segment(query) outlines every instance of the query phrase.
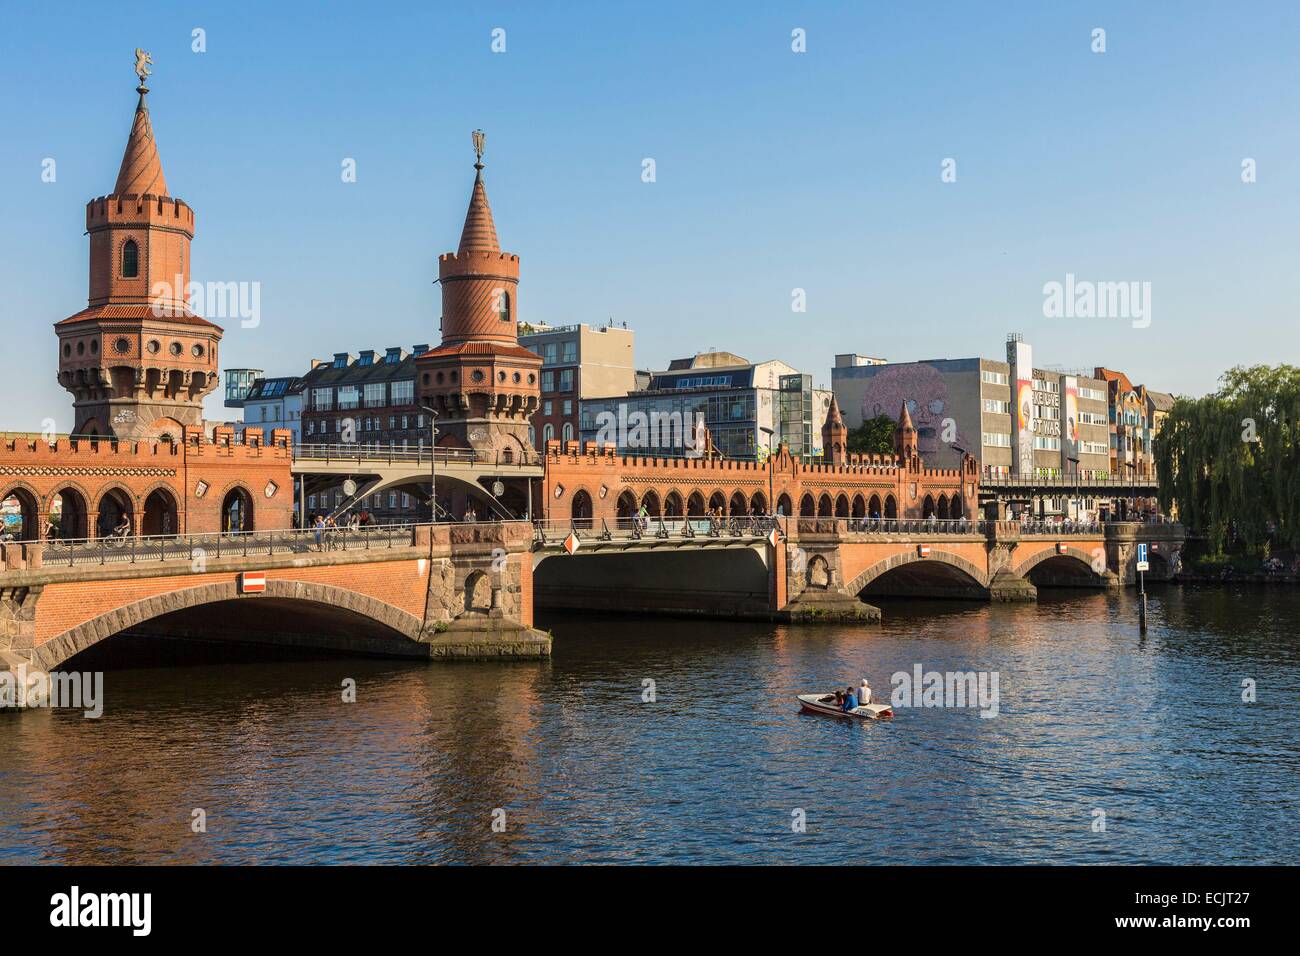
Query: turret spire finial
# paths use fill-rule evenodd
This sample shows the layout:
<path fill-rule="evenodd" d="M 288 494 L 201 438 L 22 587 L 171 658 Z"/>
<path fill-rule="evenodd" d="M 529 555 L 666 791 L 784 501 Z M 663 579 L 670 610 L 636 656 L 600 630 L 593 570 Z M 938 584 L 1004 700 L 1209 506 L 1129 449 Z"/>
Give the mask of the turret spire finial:
<path fill-rule="evenodd" d="M 149 92 L 145 82 L 152 71 L 148 68 L 153 64 L 152 55 L 140 48 L 135 48 L 135 63 L 134 70 L 139 80 L 139 85 L 136 90 L 139 95 L 138 110 L 146 109 L 144 96 Z"/>
<path fill-rule="evenodd" d="M 476 162 L 474 168 L 479 171 L 483 168 L 482 157 L 485 145 L 485 133 L 480 129 L 475 129 L 472 133 L 472 140 L 476 156 Z"/>

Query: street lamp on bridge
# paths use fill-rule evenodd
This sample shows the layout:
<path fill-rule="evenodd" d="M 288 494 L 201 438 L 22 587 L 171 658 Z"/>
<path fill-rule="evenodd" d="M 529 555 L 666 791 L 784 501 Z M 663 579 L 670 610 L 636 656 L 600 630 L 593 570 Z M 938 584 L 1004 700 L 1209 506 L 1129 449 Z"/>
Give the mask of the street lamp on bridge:
<path fill-rule="evenodd" d="M 437 519 L 436 512 L 437 508 L 436 493 L 436 439 L 437 431 L 436 427 L 437 411 L 427 406 L 421 406 L 422 410 L 430 414 L 430 434 L 431 438 L 430 457 L 430 466 L 431 488 L 430 494 L 431 516 L 431 523 L 436 523 Z"/>
<path fill-rule="evenodd" d="M 762 426 L 758 426 L 760 431 L 768 436 L 769 453 L 767 462 L 769 474 L 769 492 L 768 503 L 769 515 L 776 516 L 776 507 L 773 495 L 774 495 L 773 457 L 774 453 L 773 445 L 774 437 L 774 429 Z"/>

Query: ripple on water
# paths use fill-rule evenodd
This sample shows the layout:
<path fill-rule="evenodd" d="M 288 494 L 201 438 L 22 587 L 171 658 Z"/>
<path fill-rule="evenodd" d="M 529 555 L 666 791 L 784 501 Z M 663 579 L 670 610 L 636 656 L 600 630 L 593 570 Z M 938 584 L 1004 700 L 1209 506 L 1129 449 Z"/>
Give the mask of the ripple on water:
<path fill-rule="evenodd" d="M 351 659 L 236 662 L 111 671 L 105 716 L 93 722 L 67 712 L 0 715 L 0 862 L 502 863 L 506 862 L 1299 863 L 1297 812 L 1300 595 L 1167 590 L 1151 594 L 1151 633 L 1139 639 L 1131 595 L 1051 594 L 1032 607 L 890 603 L 883 625 L 810 628 L 748 623 L 554 616 L 544 622 L 558 636 L 552 661 L 444 666 Z M 920 663 L 927 669 L 999 672 L 999 716 L 983 720 L 974 710 L 904 709 L 893 722 L 851 723 L 798 714 L 794 694 L 856 683 L 864 674 L 884 697 L 892 674 Z M 1244 678 L 1258 682 L 1259 703 L 1239 701 Z M 193 809 L 207 811 L 207 834 L 190 833 Z M 341 681 L 357 680 L 358 702 L 342 703 Z M 644 680 L 654 680 L 656 701 L 641 702 Z M 505 810 L 506 832 L 491 829 L 497 808 Z M 1105 813 L 1106 832 L 1092 832 L 1095 812 Z"/>

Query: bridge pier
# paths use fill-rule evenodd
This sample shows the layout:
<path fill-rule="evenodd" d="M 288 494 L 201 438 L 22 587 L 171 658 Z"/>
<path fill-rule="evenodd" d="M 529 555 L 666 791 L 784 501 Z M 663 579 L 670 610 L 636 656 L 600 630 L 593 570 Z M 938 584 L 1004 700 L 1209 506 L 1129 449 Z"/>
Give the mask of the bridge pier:
<path fill-rule="evenodd" d="M 837 522 L 831 520 L 829 534 L 819 529 L 811 534 L 800 534 L 797 521 L 790 524 L 795 533 L 786 545 L 793 554 L 788 560 L 787 574 L 789 601 L 777 610 L 782 619 L 795 623 L 879 622 L 882 618 L 880 609 L 861 600 L 846 588 L 842 554 Z"/>
<path fill-rule="evenodd" d="M 439 659 L 536 658 L 550 655 L 551 636 L 531 627 L 533 606 L 531 527 L 485 523 L 465 525 L 422 526 L 416 529 L 416 547 L 427 547 L 430 557 L 423 619 L 417 640 L 426 647 L 430 657 Z"/>
<path fill-rule="evenodd" d="M 1023 576 L 1014 572 L 1015 552 L 1020 543 L 1021 531 L 1019 522 L 1007 520 L 999 520 L 986 522 L 985 532 L 989 578 L 988 592 L 990 601 L 1001 603 L 1037 602 L 1037 588 Z"/>

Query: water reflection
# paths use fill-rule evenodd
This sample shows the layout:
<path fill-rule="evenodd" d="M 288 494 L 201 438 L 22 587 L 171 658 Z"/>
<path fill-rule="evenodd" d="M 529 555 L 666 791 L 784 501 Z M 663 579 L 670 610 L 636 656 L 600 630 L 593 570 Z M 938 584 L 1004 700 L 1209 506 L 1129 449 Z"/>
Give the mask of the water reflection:
<path fill-rule="evenodd" d="M 1139 638 L 1133 596 L 1045 591 L 1037 607 L 890 602 L 883 625 L 817 629 L 749 623 L 555 616 L 544 622 L 558 637 L 552 661 L 437 666 L 356 659 L 257 660 L 118 669 L 108 674 L 105 717 L 95 722 L 66 711 L 0 715 L 0 862 L 847 862 L 1300 862 L 1300 839 L 1295 835 L 1300 596 L 1266 592 L 1169 590 L 1151 594 L 1151 632 Z M 999 672 L 1000 717 L 982 720 L 975 710 L 910 709 L 891 723 L 854 724 L 798 714 L 793 694 L 869 681 L 887 695 L 890 675 L 918 663 L 929 669 Z M 1239 703 L 1243 678 L 1258 681 L 1259 703 Z M 206 810 L 208 833 L 190 832 L 193 809 Z M 341 700 L 347 678 L 357 681 L 357 703 Z M 807 833 L 791 832 L 796 809 L 807 815 Z M 1097 809 L 1106 812 L 1106 833 L 1090 829 Z M 646 679 L 655 681 L 656 702 L 641 702 Z M 505 810 L 505 832 L 492 831 L 496 808 Z"/>

